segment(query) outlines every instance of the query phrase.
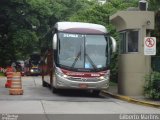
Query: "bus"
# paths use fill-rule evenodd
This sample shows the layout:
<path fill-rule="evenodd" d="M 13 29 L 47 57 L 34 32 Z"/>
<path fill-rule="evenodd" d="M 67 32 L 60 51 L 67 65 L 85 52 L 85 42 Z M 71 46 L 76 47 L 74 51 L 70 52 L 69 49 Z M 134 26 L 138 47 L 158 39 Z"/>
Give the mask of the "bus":
<path fill-rule="evenodd" d="M 97 24 L 90 23 L 74 22 L 57 22 L 46 34 L 41 41 L 42 45 L 42 57 L 43 55 L 42 64 L 42 83 L 44 87 L 49 86 L 54 94 L 60 89 L 77 89 L 90 90 L 94 94 L 99 95 L 100 91 L 109 88 L 110 70 L 110 61 L 112 52 L 116 52 L 116 42 L 114 38 L 110 36 L 107 30 L 104 26 Z"/>
<path fill-rule="evenodd" d="M 31 54 L 29 58 L 30 59 L 25 60 L 24 74 L 27 75 L 40 75 L 41 73 L 40 64 L 41 56 L 40 58 L 40 53 L 36 52 L 35 52 Z"/>

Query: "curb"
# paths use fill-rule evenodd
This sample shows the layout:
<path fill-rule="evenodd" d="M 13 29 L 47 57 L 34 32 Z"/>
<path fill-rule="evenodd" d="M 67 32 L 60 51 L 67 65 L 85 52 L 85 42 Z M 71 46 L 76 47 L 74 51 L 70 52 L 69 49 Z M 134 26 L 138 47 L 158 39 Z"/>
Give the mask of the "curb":
<path fill-rule="evenodd" d="M 126 96 L 110 93 L 112 92 L 105 91 L 103 91 L 101 92 L 112 97 L 118 99 L 132 103 L 141 105 L 146 106 L 155 107 L 156 108 L 160 108 L 160 104 L 155 103 L 151 102 L 144 101 L 135 99 L 128 96 Z"/>

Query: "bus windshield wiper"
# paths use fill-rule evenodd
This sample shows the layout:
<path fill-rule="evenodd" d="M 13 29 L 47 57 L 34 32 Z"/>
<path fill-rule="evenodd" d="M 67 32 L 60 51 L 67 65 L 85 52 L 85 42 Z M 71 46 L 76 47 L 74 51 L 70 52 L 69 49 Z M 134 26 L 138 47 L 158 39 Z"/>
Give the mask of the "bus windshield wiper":
<path fill-rule="evenodd" d="M 72 67 L 73 69 L 75 65 L 81 55 L 81 48 L 77 55 L 72 65 Z"/>
<path fill-rule="evenodd" d="M 90 57 L 86 52 L 85 54 L 91 64 L 96 71 L 97 68 L 96 66 Z"/>

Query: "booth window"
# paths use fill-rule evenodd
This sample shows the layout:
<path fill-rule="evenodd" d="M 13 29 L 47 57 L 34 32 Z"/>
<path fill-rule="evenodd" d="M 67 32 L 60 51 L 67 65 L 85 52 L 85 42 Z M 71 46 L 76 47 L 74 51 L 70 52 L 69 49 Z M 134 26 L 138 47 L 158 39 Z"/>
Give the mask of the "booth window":
<path fill-rule="evenodd" d="M 123 53 L 138 52 L 138 44 L 139 34 L 138 30 L 125 30 L 127 31 L 120 32 L 120 42 L 121 40 L 120 45 L 120 53 L 122 53 L 123 55 Z"/>

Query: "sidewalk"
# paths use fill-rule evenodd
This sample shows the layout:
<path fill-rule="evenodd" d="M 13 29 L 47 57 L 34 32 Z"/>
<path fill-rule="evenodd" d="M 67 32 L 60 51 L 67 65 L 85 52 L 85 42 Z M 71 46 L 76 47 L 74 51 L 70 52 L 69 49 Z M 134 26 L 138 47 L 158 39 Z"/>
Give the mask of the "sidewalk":
<path fill-rule="evenodd" d="M 127 96 L 119 94 L 118 93 L 118 86 L 117 85 L 113 85 L 112 87 L 111 85 L 107 91 L 103 91 L 104 93 L 115 98 L 123 100 L 134 103 L 143 105 L 150 106 L 158 108 L 160 108 L 160 100 L 155 100 L 147 98 L 146 98 L 143 96 Z"/>

